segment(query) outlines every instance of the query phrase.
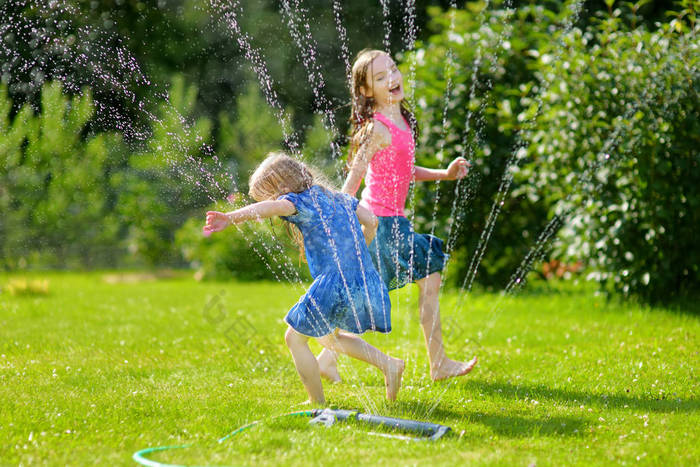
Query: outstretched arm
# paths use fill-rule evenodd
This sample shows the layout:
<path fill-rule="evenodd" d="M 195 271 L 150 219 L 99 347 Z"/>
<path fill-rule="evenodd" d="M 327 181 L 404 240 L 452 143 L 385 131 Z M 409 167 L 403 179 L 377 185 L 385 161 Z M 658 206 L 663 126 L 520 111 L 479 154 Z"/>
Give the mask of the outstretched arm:
<path fill-rule="evenodd" d="M 374 238 L 375 237 L 378 225 L 378 218 L 368 209 L 358 204 L 357 208 L 356 213 L 360 222 L 362 226 L 365 239 L 367 245 L 369 245 Z"/>
<path fill-rule="evenodd" d="M 257 220 L 277 216 L 288 216 L 296 213 L 296 208 L 292 202 L 283 199 L 281 200 L 272 200 L 264 201 L 252 204 L 228 213 L 224 213 L 216 211 L 208 211 L 206 217 L 206 223 L 203 229 L 203 233 L 207 236 L 215 232 L 221 231 L 233 224 L 236 224 L 251 220 Z"/>
<path fill-rule="evenodd" d="M 465 177 L 471 164 L 467 160 L 462 157 L 458 157 L 450 163 L 447 169 L 432 169 L 416 166 L 414 176 L 416 181 L 445 180 L 457 180 Z"/>

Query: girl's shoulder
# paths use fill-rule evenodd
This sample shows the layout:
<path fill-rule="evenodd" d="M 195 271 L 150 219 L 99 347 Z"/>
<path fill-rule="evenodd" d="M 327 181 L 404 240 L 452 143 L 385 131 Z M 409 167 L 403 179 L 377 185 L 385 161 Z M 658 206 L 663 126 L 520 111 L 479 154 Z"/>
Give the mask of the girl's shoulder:
<path fill-rule="evenodd" d="M 355 197 L 329 187 L 321 185 L 313 185 L 303 193 L 308 193 L 309 198 L 317 200 L 325 200 L 333 204 L 337 202 L 340 202 L 344 204 L 352 204 L 353 200 L 358 201 Z"/>
<path fill-rule="evenodd" d="M 299 193 L 295 194 L 295 198 L 301 201 L 305 201 L 312 205 L 319 200 L 328 201 L 334 201 L 341 193 L 322 185 L 314 184 L 307 189 Z"/>
<path fill-rule="evenodd" d="M 387 124 L 380 120 L 373 118 L 372 120 L 374 128 L 373 132 L 372 132 L 378 142 L 384 143 L 385 147 L 392 143 L 391 142 L 392 137 L 390 129 Z"/>
<path fill-rule="evenodd" d="M 372 154 L 391 145 L 392 137 L 391 132 L 387 125 L 374 118 L 368 122 L 364 128 L 355 134 L 353 143 L 358 147 L 365 146 L 372 148 L 367 153 Z"/>
<path fill-rule="evenodd" d="M 358 200 L 349 195 L 322 185 L 313 185 L 300 193 L 288 193 L 280 196 L 278 199 L 283 199 L 291 202 L 296 207 L 296 213 L 292 216 L 285 216 L 281 218 L 294 223 L 315 222 L 319 221 L 319 217 L 325 217 L 336 212 L 341 205 L 353 211 L 357 209 Z"/>

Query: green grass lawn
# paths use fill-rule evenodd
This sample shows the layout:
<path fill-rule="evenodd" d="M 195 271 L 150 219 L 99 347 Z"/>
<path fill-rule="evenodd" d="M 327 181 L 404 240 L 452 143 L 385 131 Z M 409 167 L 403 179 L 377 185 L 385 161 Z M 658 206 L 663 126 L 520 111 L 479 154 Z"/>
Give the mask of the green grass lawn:
<path fill-rule="evenodd" d="M 194 443 L 191 448 L 154 454 L 150 457 L 161 462 L 203 465 L 341 465 L 365 463 L 380 465 L 541 465 L 586 464 L 700 465 L 700 411 L 698 379 L 700 316 L 697 310 L 646 309 L 635 305 L 608 303 L 585 286 L 529 287 L 516 297 L 502 298 L 495 294 L 470 294 L 458 310 L 456 295 L 444 293 L 442 309 L 448 354 L 467 359 L 477 352 L 481 362 L 471 374 L 460 379 L 433 384 L 427 375 L 427 361 L 417 318 L 415 286 L 393 293 L 393 331 L 390 335 L 368 335 L 368 341 L 408 363 L 397 402 L 385 402 L 382 376 L 373 367 L 341 357 L 342 384 L 324 384 L 329 405 L 391 416 L 431 421 L 452 427 L 454 434 L 437 442 L 414 442 L 377 436 L 372 428 L 346 423 L 327 428 L 309 425 L 306 418 L 273 419 L 218 444 L 215 440 L 252 421 L 303 409 L 306 396 L 284 344 L 284 315 L 301 293 L 298 286 L 273 283 L 198 283 L 184 275 L 157 280 L 105 281 L 106 273 L 46 273 L 30 277 L 49 279 L 48 293 L 10 295 L 7 285 L 20 276 L 0 276 L 0 447 L 1 465 L 133 465 L 132 453 L 146 447 Z"/>

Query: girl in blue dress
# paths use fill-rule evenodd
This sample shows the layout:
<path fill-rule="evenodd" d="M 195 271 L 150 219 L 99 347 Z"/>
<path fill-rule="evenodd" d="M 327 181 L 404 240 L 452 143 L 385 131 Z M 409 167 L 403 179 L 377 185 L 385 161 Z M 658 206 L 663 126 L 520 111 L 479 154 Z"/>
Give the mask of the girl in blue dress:
<path fill-rule="evenodd" d="M 325 403 L 318 362 L 308 346 L 308 339 L 313 336 L 325 348 L 370 363 L 384 373 L 387 399 L 395 401 L 405 364 L 402 360 L 390 357 L 366 342 L 357 335 L 369 330 L 387 332 L 391 331 L 390 304 L 387 288 L 374 267 L 367 247 L 376 233 L 377 219 L 369 210 L 359 205 L 356 198 L 322 187 L 304 164 L 282 153 L 272 153 L 263 161 L 250 178 L 250 196 L 258 202 L 228 213 L 208 211 L 204 235 L 223 230 L 232 224 L 278 216 L 297 227 L 303 239 L 299 246 L 304 249 L 311 274 L 314 280 L 307 291 L 286 315 L 285 320 L 289 326 L 285 338 L 299 375 L 312 402 Z"/>

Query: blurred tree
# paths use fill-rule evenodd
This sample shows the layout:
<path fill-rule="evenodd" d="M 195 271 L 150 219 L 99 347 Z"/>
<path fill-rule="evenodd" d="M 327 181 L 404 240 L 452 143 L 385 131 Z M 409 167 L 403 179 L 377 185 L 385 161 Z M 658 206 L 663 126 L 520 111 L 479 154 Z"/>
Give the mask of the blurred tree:
<path fill-rule="evenodd" d="M 279 122 L 261 94 L 258 85 L 254 82 L 249 82 L 247 91 L 239 96 L 233 109 L 228 112 L 222 112 L 219 117 L 219 125 L 217 143 L 219 157 L 227 161 L 230 172 L 237 176 L 237 187 L 231 187 L 232 190 L 236 188 L 240 191 L 247 192 L 247 180 L 252 171 L 268 152 L 283 149 L 284 134 Z"/>
<path fill-rule="evenodd" d="M 295 128 L 308 127 L 316 114 L 332 115 L 341 135 L 347 128 L 347 108 L 346 61 L 364 47 L 381 48 L 385 42 L 394 53 L 406 49 L 428 20 L 424 10 L 429 4 L 450 5 L 449 1 L 420 1 L 404 4 L 387 3 L 385 12 L 380 2 L 365 0 L 350 2 L 307 0 L 302 2 L 245 0 L 226 2 L 214 0 L 162 0 L 155 3 L 136 0 L 55 1 L 8 0 L 0 3 L 0 22 L 3 26 L 4 47 L 0 49 L 1 76 L 17 109 L 25 102 L 32 102 L 38 110 L 40 85 L 47 80 L 61 80 L 67 93 L 76 93 L 85 86 L 92 87 L 97 110 L 92 124 L 125 132 L 127 138 L 147 139 L 152 114 L 158 107 L 173 73 L 179 73 L 199 89 L 195 114 L 209 117 L 216 124 L 221 113 L 235 110 L 236 97 L 246 91 L 252 76 L 250 54 L 256 55 L 268 70 L 271 82 L 258 84 L 276 90 L 281 108 L 294 107 Z"/>
<path fill-rule="evenodd" d="M 186 85 L 183 76 L 176 76 L 169 92 L 169 100 L 163 102 L 157 112 L 152 137 L 148 140 L 145 148 L 131 156 L 128 167 L 118 175 L 119 199 L 117 210 L 124 225 L 128 225 L 127 243 L 130 252 L 150 264 L 157 265 L 179 265 L 182 260 L 173 243 L 175 232 L 189 217 L 201 214 L 201 210 L 210 200 L 224 198 L 228 192 L 224 186 L 226 174 L 218 170 L 212 163 L 210 146 L 212 126 L 208 119 L 200 118 L 191 123 L 187 121 L 195 109 L 197 92 L 196 85 Z"/>
<path fill-rule="evenodd" d="M 119 225 L 112 211 L 116 197 L 111 185 L 112 174 L 122 163 L 126 149 L 119 135 L 105 134 L 82 136 L 86 125 L 94 111 L 90 93 L 86 90 L 82 96 L 67 97 L 63 95 L 60 83 L 46 83 L 41 94 L 41 113 L 35 114 L 29 105 L 24 105 L 13 118 L 9 118 L 10 102 L 5 85 L 0 86 L 0 206 L 4 219 L 0 224 L 0 244 L 2 248 L 2 265 L 7 268 L 38 266 L 63 267 L 81 265 L 88 266 L 115 261 L 125 253 L 119 246 Z"/>

